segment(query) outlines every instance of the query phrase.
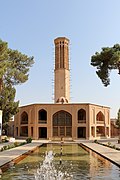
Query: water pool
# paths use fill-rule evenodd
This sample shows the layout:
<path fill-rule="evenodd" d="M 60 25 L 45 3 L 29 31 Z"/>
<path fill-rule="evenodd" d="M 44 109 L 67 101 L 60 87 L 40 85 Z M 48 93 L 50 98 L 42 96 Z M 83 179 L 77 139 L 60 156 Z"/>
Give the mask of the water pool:
<path fill-rule="evenodd" d="M 56 169 L 64 173 L 66 172 L 71 176 L 73 180 L 87 180 L 85 179 L 94 180 L 116 180 L 120 179 L 120 171 L 119 167 L 118 167 L 106 160 L 97 155 L 91 151 L 87 151 L 83 149 L 80 145 L 76 144 L 46 144 L 38 148 L 31 154 L 14 166 L 12 163 L 11 166 L 7 171 L 2 174 L 1 180 L 34 180 L 35 178 L 35 174 L 37 170 L 41 165 L 42 167 L 43 160 L 44 162 L 46 152 L 53 151 L 54 155 L 53 163 Z"/>

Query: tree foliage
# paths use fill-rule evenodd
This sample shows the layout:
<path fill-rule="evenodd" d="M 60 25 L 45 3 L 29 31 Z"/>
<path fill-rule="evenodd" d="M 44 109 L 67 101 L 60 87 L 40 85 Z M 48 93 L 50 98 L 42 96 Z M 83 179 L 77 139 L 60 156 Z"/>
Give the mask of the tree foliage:
<path fill-rule="evenodd" d="M 11 117 L 17 113 L 18 111 L 19 101 L 15 102 L 14 99 L 15 101 L 15 95 L 16 91 L 14 87 L 11 86 L 13 85 L 4 85 L 0 94 L 0 108 L 3 112 L 3 116 L 2 120 L 3 118 L 3 123 L 8 122 L 11 118 Z"/>
<path fill-rule="evenodd" d="M 2 82 L 2 78 L 6 70 L 8 63 L 9 62 L 5 60 L 8 59 L 8 55 L 7 51 L 8 47 L 7 43 L 2 41 L 1 39 L 0 42 L 0 89 L 1 91 Z"/>
<path fill-rule="evenodd" d="M 119 141 L 120 139 L 120 110 L 119 108 L 117 115 L 117 117 L 116 124 L 119 130 Z"/>
<path fill-rule="evenodd" d="M 91 58 L 91 65 L 97 68 L 97 69 L 96 73 L 101 80 L 104 85 L 104 86 L 108 86 L 110 84 L 110 80 L 109 75 L 110 77 L 110 71 L 113 69 L 118 69 L 118 74 L 120 74 L 120 45 L 118 44 L 116 44 L 112 47 L 103 47 L 101 52 L 96 52 Z"/>
<path fill-rule="evenodd" d="M 3 123 L 8 122 L 10 118 L 18 112 L 18 108 L 19 102 L 14 102 L 16 90 L 15 91 L 14 85 L 20 84 L 26 82 L 28 79 L 29 74 L 28 73 L 30 68 L 33 64 L 34 62 L 33 57 L 28 57 L 27 55 L 23 54 L 17 50 L 13 50 L 9 48 L 8 47 L 8 43 L 1 40 L 0 41 L 0 109 L 3 110 Z"/>
<path fill-rule="evenodd" d="M 22 83 L 23 83 L 28 80 L 28 75 L 29 69 L 32 65 L 34 63 L 33 58 L 34 57 L 28 57 L 27 55 L 23 54 L 17 50 L 13 50 L 9 48 L 8 47 L 8 43 L 4 42 L 0 40 L 0 79 L 1 79 L 3 83 L 8 84 L 16 85 Z"/>
<path fill-rule="evenodd" d="M 116 123 L 117 127 L 120 128 L 120 109 L 119 109 L 117 114 L 117 118 Z"/>

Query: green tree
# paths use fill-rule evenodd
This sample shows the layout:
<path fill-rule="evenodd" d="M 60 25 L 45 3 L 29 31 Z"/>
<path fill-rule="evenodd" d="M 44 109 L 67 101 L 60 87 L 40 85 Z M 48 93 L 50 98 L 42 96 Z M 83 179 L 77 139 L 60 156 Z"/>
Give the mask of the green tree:
<path fill-rule="evenodd" d="M 4 41 L 0 40 L 0 90 L 1 92 L 2 84 L 2 78 L 5 72 L 6 72 L 7 64 L 8 66 L 8 61 L 5 61 L 8 59 L 8 55 L 7 50 L 8 50 L 8 46 L 7 42 L 2 42 Z"/>
<path fill-rule="evenodd" d="M 33 64 L 34 62 L 33 57 L 28 57 L 27 55 L 23 54 L 17 50 L 13 50 L 9 48 L 8 47 L 8 43 L 1 40 L 0 41 L 0 109 L 3 110 L 3 123 L 8 122 L 10 118 L 18 112 L 18 108 L 19 102 L 14 102 L 15 96 L 16 91 L 15 90 L 14 85 L 20 84 L 26 82 L 28 79 L 29 74 L 28 73 L 30 68 Z"/>
<path fill-rule="evenodd" d="M 17 50 L 13 50 L 9 48 L 7 43 L 0 40 L 0 79 L 1 79 L 3 83 L 8 84 L 16 85 L 22 83 L 23 83 L 28 80 L 28 73 L 30 68 L 34 62 L 33 59 L 33 57 L 28 57 L 27 55 L 23 54 Z"/>
<path fill-rule="evenodd" d="M 91 58 L 91 65 L 97 68 L 97 71 L 96 72 L 98 76 L 101 80 L 104 85 L 104 86 L 108 86 L 110 84 L 110 80 L 109 75 L 110 75 L 110 71 L 114 69 L 118 69 L 118 74 L 120 74 L 120 45 L 118 44 L 116 44 L 112 47 L 103 47 L 101 52 L 96 52 Z"/>
<path fill-rule="evenodd" d="M 0 96 L 0 108 L 3 112 L 3 116 L 2 121 L 3 119 L 3 124 L 9 121 L 9 119 L 18 112 L 19 101 L 15 102 L 14 99 L 15 101 L 15 95 L 16 91 L 14 87 L 11 86 L 13 85 L 4 85 L 4 87 L 2 89 Z"/>
<path fill-rule="evenodd" d="M 118 142 L 120 143 L 120 110 L 119 108 L 117 115 L 117 117 L 116 124 L 119 130 L 119 138 Z"/>

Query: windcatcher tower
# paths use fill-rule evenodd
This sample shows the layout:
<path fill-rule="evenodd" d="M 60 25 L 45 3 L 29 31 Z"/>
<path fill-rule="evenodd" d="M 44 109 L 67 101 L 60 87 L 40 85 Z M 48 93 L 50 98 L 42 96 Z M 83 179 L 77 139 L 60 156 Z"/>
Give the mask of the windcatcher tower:
<path fill-rule="evenodd" d="M 54 90 L 55 95 L 54 100 L 55 98 L 55 103 L 68 103 L 70 100 L 70 78 L 69 61 L 69 39 L 68 39 L 64 37 L 59 37 L 54 40 L 55 46 L 55 66 L 54 73 L 55 79 Z"/>

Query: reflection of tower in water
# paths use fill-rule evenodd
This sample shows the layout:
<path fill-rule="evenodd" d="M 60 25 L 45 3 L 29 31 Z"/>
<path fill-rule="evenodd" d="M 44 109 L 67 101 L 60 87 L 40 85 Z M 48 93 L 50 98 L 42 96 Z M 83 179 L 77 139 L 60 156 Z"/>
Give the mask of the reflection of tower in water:
<path fill-rule="evenodd" d="M 63 148 L 63 142 L 61 137 L 60 149 L 60 166 L 62 164 L 62 160 Z"/>

